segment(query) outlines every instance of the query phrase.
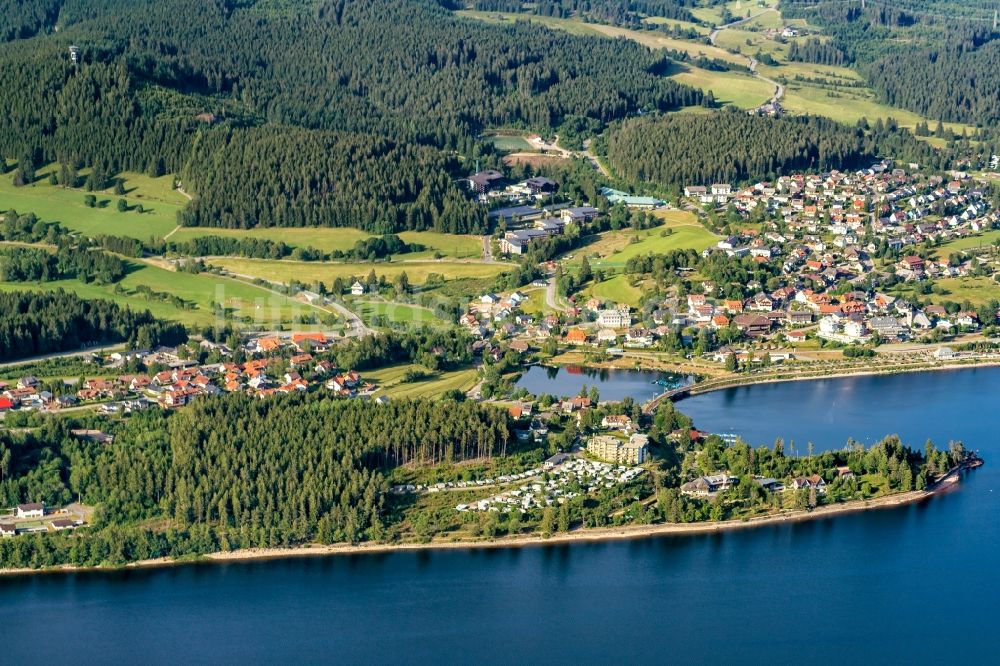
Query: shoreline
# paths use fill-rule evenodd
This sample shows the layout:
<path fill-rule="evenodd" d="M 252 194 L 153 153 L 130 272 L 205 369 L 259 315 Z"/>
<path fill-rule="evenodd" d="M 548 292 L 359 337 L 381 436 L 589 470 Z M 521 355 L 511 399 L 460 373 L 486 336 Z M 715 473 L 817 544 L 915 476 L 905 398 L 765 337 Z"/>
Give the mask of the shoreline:
<path fill-rule="evenodd" d="M 878 367 L 865 366 L 854 369 L 842 369 L 814 375 L 766 376 L 759 378 L 749 375 L 739 375 L 728 377 L 731 381 L 717 385 L 712 385 L 712 380 L 704 382 L 708 387 L 694 383 L 683 393 L 678 395 L 678 400 L 688 396 L 702 395 L 721 390 L 763 384 L 803 381 L 816 381 L 845 378 L 946 371 L 993 367 L 1000 367 L 1000 355 L 993 358 L 969 359 L 965 362 L 952 361 L 943 363 L 928 359 L 929 364 L 917 367 L 907 365 Z M 633 366 L 622 367 L 612 361 L 588 365 L 592 369 L 629 371 L 637 368 Z M 697 374 L 697 371 L 685 368 L 669 367 L 665 369 L 639 367 L 638 370 L 679 374 Z M 550 360 L 528 364 L 560 369 L 573 366 L 577 364 L 563 362 L 555 363 Z M 643 406 L 644 410 L 655 406 L 669 391 L 665 391 L 649 400 Z"/>
<path fill-rule="evenodd" d="M 837 371 L 826 374 L 803 376 L 773 377 L 766 377 L 756 380 L 750 377 L 722 385 L 702 388 L 695 384 L 686 392 L 677 396 L 678 402 L 689 396 L 705 395 L 712 392 L 749 386 L 802 381 L 816 381 L 885 375 L 909 374 L 927 372 L 935 372 L 957 370 L 969 370 L 979 368 L 1000 367 L 1000 359 L 985 359 L 985 360 L 959 364 L 954 363 L 924 367 L 898 367 L 885 369 L 863 368 L 856 371 Z M 663 399 L 663 393 L 647 403 L 644 409 L 657 403 Z"/>
<path fill-rule="evenodd" d="M 422 543 L 402 543 L 307 545 L 292 547 L 258 548 L 216 552 L 190 558 L 174 559 L 165 557 L 130 563 L 120 566 L 84 566 L 66 565 L 41 569 L 0 569 L 0 577 L 43 574 L 80 573 L 109 573 L 197 564 L 213 564 L 267 560 L 426 551 L 504 549 L 646 539 L 665 536 L 694 536 L 833 518 L 841 515 L 881 509 L 890 509 L 919 503 L 959 484 L 961 468 L 955 468 L 928 489 L 903 492 L 872 499 L 851 501 L 818 507 L 811 510 L 795 510 L 746 519 L 687 523 L 668 523 L 600 528 L 581 528 L 565 533 L 556 533 L 547 538 L 536 534 L 477 541 L 446 541 Z"/>

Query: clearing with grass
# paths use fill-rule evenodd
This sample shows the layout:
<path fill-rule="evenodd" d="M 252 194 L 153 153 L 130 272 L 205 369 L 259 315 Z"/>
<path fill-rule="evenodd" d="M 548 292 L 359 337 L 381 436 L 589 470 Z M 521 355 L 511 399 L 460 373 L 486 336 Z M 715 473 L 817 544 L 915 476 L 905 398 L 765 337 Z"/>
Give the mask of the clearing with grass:
<path fill-rule="evenodd" d="M 113 189 L 91 192 L 77 188 L 66 188 L 48 183 L 48 175 L 58 169 L 57 165 L 49 165 L 38 170 L 35 181 L 31 184 L 19 187 L 13 186 L 13 173 L 0 175 L 0 211 L 15 210 L 19 213 L 33 213 L 43 222 L 57 222 L 64 227 L 91 236 L 104 234 L 130 237 L 145 240 L 164 237 L 177 226 L 177 213 L 187 204 L 187 199 L 173 188 L 173 176 L 151 178 L 142 174 L 122 173 L 116 177 L 124 181 L 125 194 L 121 196 L 113 194 Z M 130 210 L 119 213 L 117 205 L 119 198 L 127 201 Z M 96 199 L 96 206 L 88 207 L 84 198 L 92 194 Z M 138 212 L 137 205 L 143 206 L 143 212 Z M 87 171 L 81 169 L 81 179 Z"/>
<path fill-rule="evenodd" d="M 663 220 L 663 225 L 654 228 L 640 231 L 625 229 L 601 233 L 592 242 L 573 253 L 570 264 L 579 264 L 583 256 L 588 256 L 592 268 L 621 268 L 631 257 L 647 254 L 660 254 L 675 250 L 684 249 L 703 250 L 716 242 L 718 238 L 699 223 L 692 212 L 675 211 L 659 211 L 655 214 Z"/>

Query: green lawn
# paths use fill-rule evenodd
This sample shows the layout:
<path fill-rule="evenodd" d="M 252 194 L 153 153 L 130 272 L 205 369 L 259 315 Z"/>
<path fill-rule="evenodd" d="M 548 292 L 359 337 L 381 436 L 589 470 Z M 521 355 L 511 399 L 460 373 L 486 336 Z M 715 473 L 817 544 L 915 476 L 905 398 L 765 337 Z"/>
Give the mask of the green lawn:
<path fill-rule="evenodd" d="M 503 263 L 460 262 L 452 261 L 424 261 L 389 263 L 348 263 L 279 261 L 232 258 L 213 258 L 211 263 L 235 274 L 257 277 L 276 282 L 287 283 L 294 279 L 309 283 L 319 280 L 329 285 L 337 278 L 361 277 L 366 276 L 373 270 L 377 276 L 384 276 L 390 281 L 405 271 L 411 283 L 418 284 L 425 282 L 429 274 L 435 273 L 446 278 L 478 278 L 493 277 L 509 269 L 511 265 Z"/>
<path fill-rule="evenodd" d="M 408 254 L 397 258 L 404 259 L 431 258 L 436 251 L 449 258 L 462 259 L 476 259 L 482 257 L 483 247 L 482 240 L 479 236 L 450 234 L 427 231 L 419 232 L 402 232 L 398 235 L 407 243 L 418 243 L 428 247 L 427 252 Z"/>
<path fill-rule="evenodd" d="M 992 230 L 979 235 L 962 238 L 945 243 L 934 250 L 937 257 L 946 257 L 952 252 L 988 246 L 992 245 L 995 241 L 1000 240 L 1000 230 Z"/>
<path fill-rule="evenodd" d="M 172 188 L 172 175 L 155 179 L 139 174 L 124 173 L 118 176 L 125 179 L 125 198 L 132 208 L 129 212 L 119 213 L 116 206 L 118 198 L 109 191 L 95 192 L 99 203 L 97 208 L 89 208 L 83 202 L 88 192 L 77 189 L 66 189 L 48 184 L 47 176 L 55 167 L 51 165 L 38 170 L 35 184 L 22 187 L 13 187 L 13 172 L 0 175 L 0 210 L 16 210 L 20 213 L 32 212 L 45 222 L 58 222 L 67 228 L 89 235 L 108 234 L 145 239 L 164 236 L 177 225 L 176 216 L 186 203 L 186 199 Z M 133 208 L 140 202 L 146 211 L 140 214 Z"/>
<path fill-rule="evenodd" d="M 601 258 L 590 261 L 592 268 L 621 267 L 631 258 L 639 255 L 660 254 L 679 249 L 694 249 L 700 251 L 712 245 L 717 240 L 715 236 L 701 226 L 681 226 L 673 229 L 671 234 L 662 237 L 660 228 L 641 232 L 621 231 L 608 233 L 624 235 L 627 244 L 621 249 Z M 631 242 L 634 237 L 639 237 L 639 242 Z"/>
<path fill-rule="evenodd" d="M 994 300 L 1000 300 L 1000 284 L 989 278 L 981 277 L 971 278 L 948 278 L 935 281 L 935 287 L 942 288 L 948 292 L 944 295 L 932 294 L 929 298 L 936 303 L 947 301 L 961 303 L 967 300 L 975 306 L 979 306 Z"/>
<path fill-rule="evenodd" d="M 315 312 L 325 316 L 327 314 L 298 301 L 240 281 L 206 274 L 177 273 L 145 263 L 129 260 L 130 273 L 119 283 L 124 292 L 116 293 L 114 285 L 86 284 L 76 280 L 65 280 L 40 284 L 28 283 L 0 283 L 0 291 L 33 290 L 53 290 L 60 288 L 76 293 L 84 298 L 105 298 L 141 311 L 148 308 L 156 317 L 176 321 L 193 326 L 202 326 L 214 323 L 213 307 L 215 303 L 223 303 L 227 310 L 237 316 L 251 318 L 265 328 L 272 328 L 282 323 L 291 323 L 297 315 L 306 315 Z M 192 307 L 179 307 L 167 301 L 151 298 L 137 292 L 136 288 L 145 285 L 154 291 L 166 293 L 181 299 Z"/>
<path fill-rule="evenodd" d="M 449 323 L 436 316 L 432 310 L 419 306 L 408 304 L 392 302 L 363 300 L 356 299 L 348 302 L 348 307 L 359 315 L 368 325 L 375 326 L 381 322 L 377 318 L 383 318 L 386 323 L 400 323 L 417 326 L 427 324 L 444 324 Z"/>
<path fill-rule="evenodd" d="M 661 226 L 637 232 L 630 229 L 605 232 L 597 235 L 585 246 L 569 254 L 572 258 L 567 260 L 568 265 L 577 266 L 584 256 L 588 256 L 592 268 L 621 268 L 628 259 L 639 254 L 662 253 L 677 249 L 692 249 L 700 251 L 717 242 L 717 237 L 702 226 L 692 212 L 677 210 L 671 210 L 654 213 L 663 220 Z"/>
<path fill-rule="evenodd" d="M 617 303 L 626 303 L 633 307 L 638 307 L 642 299 L 642 290 L 631 285 L 627 276 L 619 275 L 592 285 L 586 292 L 588 298 L 592 297 L 605 301 L 611 301 Z"/>
<path fill-rule="evenodd" d="M 509 134 L 499 131 L 489 136 L 489 139 L 498 150 L 504 152 L 516 152 L 531 151 L 536 149 L 527 141 L 525 136 L 521 134 Z"/>
<path fill-rule="evenodd" d="M 178 242 L 206 236 L 218 236 L 244 238 L 256 238 L 285 243 L 293 247 L 312 247 L 325 252 L 350 250 L 359 241 L 373 236 L 366 232 L 352 228 L 276 228 L 272 227 L 243 230 L 194 227 L 179 228 L 169 239 Z M 457 235 L 426 231 L 422 232 L 403 232 L 398 235 L 406 242 L 422 244 L 428 248 L 425 252 L 400 255 L 401 259 L 432 258 L 435 250 L 450 258 L 476 258 L 482 255 L 482 243 L 479 237 L 471 235 Z"/>
<path fill-rule="evenodd" d="M 546 303 L 546 288 L 542 287 L 529 287 L 519 290 L 528 298 L 518 307 L 522 312 L 539 318 L 552 312 Z"/>

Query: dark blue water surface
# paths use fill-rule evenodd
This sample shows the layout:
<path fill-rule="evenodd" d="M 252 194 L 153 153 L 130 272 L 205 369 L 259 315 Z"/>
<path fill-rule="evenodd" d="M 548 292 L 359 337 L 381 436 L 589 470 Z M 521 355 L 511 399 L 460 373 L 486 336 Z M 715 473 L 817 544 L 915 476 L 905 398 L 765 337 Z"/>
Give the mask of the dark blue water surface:
<path fill-rule="evenodd" d="M 534 395 L 548 394 L 558 397 L 570 397 L 578 395 L 583 387 L 597 387 L 600 401 L 620 401 L 626 397 L 631 397 L 640 402 L 646 402 L 665 390 L 664 386 L 656 384 L 658 380 L 679 380 L 679 378 L 666 373 L 644 370 L 598 369 L 575 367 L 552 367 L 535 365 L 530 367 L 518 380 L 515 386 L 524 388 Z"/>
<path fill-rule="evenodd" d="M 488 551 L 463 550 L 192 566 L 122 573 L 51 574 L 0 580 L 0 663 L 357 663 L 753 663 L 800 660 L 823 663 L 918 663 L 995 662 L 1000 645 L 997 616 L 1000 599 L 1000 446 L 997 442 L 1000 369 L 782 384 L 704 395 L 679 403 L 707 430 L 739 432 L 749 439 L 771 442 L 778 435 L 837 447 L 851 435 L 868 440 L 895 431 L 912 441 L 960 439 L 983 452 L 987 466 L 967 475 L 959 488 L 919 505 L 725 534 Z"/>

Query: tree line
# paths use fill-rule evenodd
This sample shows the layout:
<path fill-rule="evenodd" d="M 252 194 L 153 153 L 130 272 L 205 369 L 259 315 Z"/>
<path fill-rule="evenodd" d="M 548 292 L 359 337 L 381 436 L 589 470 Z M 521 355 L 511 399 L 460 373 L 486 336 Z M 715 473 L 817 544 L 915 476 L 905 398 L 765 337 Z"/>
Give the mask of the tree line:
<path fill-rule="evenodd" d="M 564 18 L 579 17 L 604 23 L 640 27 L 644 17 L 653 16 L 694 23 L 698 22 L 688 8 L 696 5 L 695 0 L 634 0 L 623 2 L 619 0 L 544 0 L 527 4 L 517 0 L 475 0 L 470 4 L 477 10 L 515 13 L 526 12 L 541 16 Z"/>
<path fill-rule="evenodd" d="M 66 419 L 49 419 L 37 433 L 0 433 L 0 462 L 4 462 L 0 494 L 8 504 L 38 500 L 57 507 L 73 498 L 99 507 L 93 525 L 70 535 L 55 533 L 0 541 L 0 566 L 41 566 L 59 563 L 89 564 L 125 562 L 160 556 L 176 556 L 245 547 L 289 546 L 311 541 L 330 543 L 383 538 L 387 522 L 397 519 L 385 509 L 386 469 L 408 463 L 434 464 L 503 455 L 509 435 L 505 410 L 473 403 L 402 401 L 385 404 L 333 398 L 330 393 L 310 393 L 262 401 L 242 394 L 205 399 L 177 412 L 145 412 L 125 421 L 102 425 L 116 434 L 114 443 L 106 445 L 71 437 Z"/>
<path fill-rule="evenodd" d="M 847 64 L 846 55 L 842 50 L 829 42 L 825 42 L 815 38 L 811 38 L 803 42 L 793 41 L 789 48 L 788 61 L 809 62 L 832 66 L 843 66 Z"/>
<path fill-rule="evenodd" d="M 712 115 L 686 115 L 652 116 L 625 121 L 610 128 L 605 141 L 597 142 L 596 148 L 605 152 L 616 174 L 632 182 L 649 183 L 665 192 L 678 192 L 683 186 L 774 178 L 793 171 L 844 169 L 865 166 L 878 156 L 891 155 L 900 159 L 912 157 L 923 165 L 935 162 L 933 150 L 897 128 L 894 122 L 848 127 L 827 119 L 811 116 L 773 118 L 750 115 L 733 108 Z"/>
<path fill-rule="evenodd" d="M 126 265 L 120 258 L 100 251 L 92 251 L 85 248 L 61 246 L 54 252 L 42 248 L 11 246 L 0 248 L 0 281 L 21 282 L 45 282 L 69 279 L 77 279 L 83 282 L 95 282 L 99 284 L 110 284 L 118 282 L 126 274 Z"/>
<path fill-rule="evenodd" d="M 111 301 L 101 299 L 87 300 L 59 289 L 53 292 L 40 293 L 27 291 L 0 293 L 0 361 L 22 358 L 76 349 L 84 346 L 116 343 L 126 341 L 135 346 L 141 341 L 147 348 L 160 344 L 172 344 L 187 338 L 185 329 L 181 325 L 157 321 L 148 311 L 136 312 Z"/>
<path fill-rule="evenodd" d="M 121 170 L 182 174 L 184 186 L 196 199 L 182 215 L 182 224 L 244 228 L 254 226 L 356 226 L 378 234 L 413 228 L 479 234 L 488 225 L 479 208 L 470 205 L 454 181 L 463 168 L 454 152 L 474 158 L 487 149 L 475 138 L 486 127 L 509 126 L 553 130 L 572 117 L 603 125 L 641 110 L 667 110 L 702 102 L 702 92 L 650 73 L 662 70 L 666 56 L 630 41 L 576 36 L 527 24 L 495 25 L 459 18 L 432 0 L 328 0 L 285 3 L 280 13 L 267 8 L 271 3 L 188 0 L 102 0 L 98 2 L 64 2 L 55 21 L 42 20 L 36 39 L 0 42 L 0 153 L 18 158 L 17 183 L 31 182 L 39 165 L 59 161 L 57 181 L 71 187 L 81 167 L 92 167 L 87 183 L 97 189 Z M 79 45 L 80 65 L 69 62 L 68 45 Z"/>

